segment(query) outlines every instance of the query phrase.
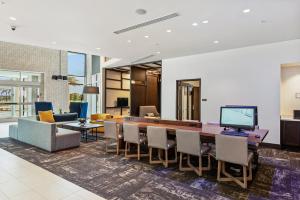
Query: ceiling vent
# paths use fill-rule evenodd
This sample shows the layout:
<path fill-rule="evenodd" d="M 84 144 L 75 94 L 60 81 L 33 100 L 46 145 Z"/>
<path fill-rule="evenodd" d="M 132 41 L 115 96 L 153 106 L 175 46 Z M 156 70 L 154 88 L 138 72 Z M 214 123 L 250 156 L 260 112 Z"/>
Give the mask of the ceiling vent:
<path fill-rule="evenodd" d="M 119 30 L 113 32 L 116 34 L 120 34 L 123 33 L 137 29 L 147 26 L 161 22 L 174 18 L 179 16 L 179 14 L 178 13 L 175 13 L 171 14 L 158 18 L 148 21 L 138 24 Z"/>
<path fill-rule="evenodd" d="M 156 55 L 150 54 L 152 55 L 149 55 L 145 57 L 143 57 L 132 62 L 132 64 L 140 63 L 140 62 L 148 59 L 155 56 Z"/>

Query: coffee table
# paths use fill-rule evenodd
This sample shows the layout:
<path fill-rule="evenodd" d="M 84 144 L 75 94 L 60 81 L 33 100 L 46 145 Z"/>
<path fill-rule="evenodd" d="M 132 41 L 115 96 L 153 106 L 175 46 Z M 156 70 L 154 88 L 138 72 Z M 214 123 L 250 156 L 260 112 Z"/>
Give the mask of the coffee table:
<path fill-rule="evenodd" d="M 96 129 L 95 134 L 96 132 L 96 136 L 95 140 L 97 141 L 98 138 L 97 133 L 97 128 L 105 126 L 100 124 L 95 124 L 87 123 L 84 125 L 82 125 L 78 122 L 73 122 L 75 123 L 71 123 L 63 124 L 63 128 L 74 130 L 80 131 L 81 132 L 81 136 L 84 137 L 86 143 L 88 140 L 88 132 L 91 131 L 92 131 L 92 136 L 95 128 Z"/>

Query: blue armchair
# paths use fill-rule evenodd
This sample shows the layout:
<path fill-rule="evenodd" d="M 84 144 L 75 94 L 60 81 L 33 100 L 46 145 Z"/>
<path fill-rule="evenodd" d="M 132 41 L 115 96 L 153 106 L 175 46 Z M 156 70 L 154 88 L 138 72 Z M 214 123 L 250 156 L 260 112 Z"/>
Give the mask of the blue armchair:
<path fill-rule="evenodd" d="M 52 110 L 53 112 L 53 107 L 52 102 L 35 102 L 35 112 L 37 116 L 38 114 L 38 112 L 41 111 L 45 111 Z"/>
<path fill-rule="evenodd" d="M 70 102 L 70 104 L 69 108 L 71 113 L 76 113 L 78 114 L 78 118 L 87 118 L 88 102 Z"/>

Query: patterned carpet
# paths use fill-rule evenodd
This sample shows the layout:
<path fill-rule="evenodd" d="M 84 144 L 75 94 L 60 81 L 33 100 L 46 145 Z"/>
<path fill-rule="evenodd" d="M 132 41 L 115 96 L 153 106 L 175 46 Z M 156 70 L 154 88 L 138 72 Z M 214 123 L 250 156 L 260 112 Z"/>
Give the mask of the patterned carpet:
<path fill-rule="evenodd" d="M 221 184 L 216 182 L 216 170 L 205 173 L 203 177 L 198 177 L 194 172 L 179 172 L 177 165 L 172 165 L 168 168 L 164 168 L 160 165 L 149 165 L 145 157 L 141 162 L 134 159 L 128 160 L 123 157 L 105 153 L 103 142 L 82 143 L 80 148 L 73 149 L 50 154 L 44 151 L 26 144 L 20 143 L 14 140 L 8 138 L 0 139 L 0 148 L 4 149 L 53 173 L 105 198 L 114 200 L 121 199 L 142 199 L 169 200 L 184 199 L 188 200 L 209 199 L 217 200 L 226 199 L 286 199 L 290 200 L 295 199 L 300 199 L 300 153 L 296 153 L 272 149 L 259 149 L 260 155 L 259 159 L 260 165 L 256 175 L 250 185 L 248 190 L 243 190 L 234 184 L 228 183 Z"/>

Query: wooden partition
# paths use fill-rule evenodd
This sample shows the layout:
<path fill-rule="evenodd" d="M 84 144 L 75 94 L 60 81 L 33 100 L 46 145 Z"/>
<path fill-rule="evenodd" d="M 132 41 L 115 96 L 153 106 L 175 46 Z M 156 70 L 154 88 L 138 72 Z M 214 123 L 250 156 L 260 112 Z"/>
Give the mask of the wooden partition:
<path fill-rule="evenodd" d="M 112 69 L 106 69 L 105 72 L 105 112 L 114 115 L 121 115 L 121 108 L 117 106 L 117 98 L 120 97 L 124 97 L 128 98 L 129 102 L 128 103 L 130 106 L 130 71 L 123 71 Z M 127 107 L 123 107 L 122 110 L 122 114 L 124 115 L 128 115 L 129 113 L 129 106 Z"/>

